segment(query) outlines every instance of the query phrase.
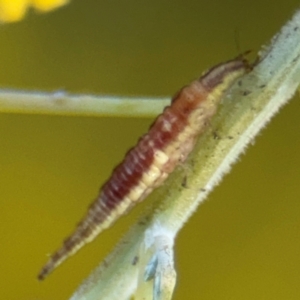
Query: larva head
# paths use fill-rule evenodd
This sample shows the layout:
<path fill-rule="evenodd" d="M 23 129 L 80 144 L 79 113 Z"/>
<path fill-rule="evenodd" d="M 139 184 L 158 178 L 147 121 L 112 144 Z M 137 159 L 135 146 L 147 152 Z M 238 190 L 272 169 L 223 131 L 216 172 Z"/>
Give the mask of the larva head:
<path fill-rule="evenodd" d="M 172 110 L 175 111 L 184 118 L 187 119 L 190 114 L 197 108 L 203 108 L 206 112 L 202 112 L 209 117 L 216 111 L 217 104 L 221 101 L 223 95 L 232 85 L 236 80 L 243 75 L 250 69 L 248 63 L 242 55 L 237 58 L 217 65 L 206 72 L 198 79 L 194 81 L 189 85 L 181 89 L 172 100 Z"/>
<path fill-rule="evenodd" d="M 235 81 L 236 79 L 240 77 L 247 72 L 251 68 L 248 62 L 242 55 L 237 58 L 229 61 L 218 65 L 212 68 L 205 73 L 199 80 L 205 89 L 209 92 L 217 88 L 221 91 L 227 90 Z"/>

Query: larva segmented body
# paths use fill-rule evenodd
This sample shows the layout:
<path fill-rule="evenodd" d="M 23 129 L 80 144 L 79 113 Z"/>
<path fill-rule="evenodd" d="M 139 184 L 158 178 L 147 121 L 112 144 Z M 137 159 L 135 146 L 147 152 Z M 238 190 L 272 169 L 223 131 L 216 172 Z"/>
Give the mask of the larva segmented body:
<path fill-rule="evenodd" d="M 150 128 L 148 133 L 139 140 L 136 146 L 127 153 L 123 162 L 115 168 L 110 178 L 103 186 L 98 197 L 90 207 L 85 218 L 80 223 L 73 234 L 65 240 L 63 245 L 50 259 L 41 271 L 38 277 L 41 281 L 55 268 L 68 257 L 78 251 L 84 244 L 93 240 L 100 232 L 109 227 L 119 217 L 129 210 L 132 206 L 141 201 L 155 188 L 161 185 L 168 176 L 180 162 L 184 162 L 194 146 L 196 138 L 204 131 L 211 118 L 216 112 L 219 104 L 226 90 L 247 70 L 248 66 L 243 57 L 232 60 L 215 66 L 198 79 L 180 90 L 173 99 L 170 106 L 166 107 L 161 115 L 159 115 Z"/>

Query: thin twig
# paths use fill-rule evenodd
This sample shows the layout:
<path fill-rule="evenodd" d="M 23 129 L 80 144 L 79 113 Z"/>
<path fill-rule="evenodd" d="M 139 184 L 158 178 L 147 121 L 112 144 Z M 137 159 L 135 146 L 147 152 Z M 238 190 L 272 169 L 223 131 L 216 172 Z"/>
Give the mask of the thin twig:
<path fill-rule="evenodd" d="M 33 114 L 61 115 L 68 116 L 91 116 L 138 117 L 153 117 L 160 113 L 163 107 L 169 103 L 170 99 L 166 98 L 126 97 L 98 96 L 86 95 L 71 95 L 64 91 L 58 91 L 51 93 L 18 91 L 12 90 L 0 90 L 0 112 L 10 113 Z"/>

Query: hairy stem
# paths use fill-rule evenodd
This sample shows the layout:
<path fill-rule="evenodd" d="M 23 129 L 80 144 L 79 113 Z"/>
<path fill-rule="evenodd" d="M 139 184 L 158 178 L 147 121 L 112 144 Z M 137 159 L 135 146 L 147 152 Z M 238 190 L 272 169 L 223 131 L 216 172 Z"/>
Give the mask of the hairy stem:
<path fill-rule="evenodd" d="M 144 216 L 130 231 L 111 254 L 94 272 L 73 295 L 72 300 L 121 299 L 128 299 L 137 287 L 138 266 L 133 264 L 145 239 L 145 232 L 157 223 L 164 229 L 176 234 L 199 205 L 219 182 L 253 139 L 279 109 L 284 104 L 292 97 L 298 87 L 300 80 L 300 12 L 297 12 L 293 17 L 272 40 L 269 46 L 260 53 L 260 61 L 249 74 L 245 75 L 231 90 L 224 101 L 206 134 L 200 138 L 194 151 L 191 155 L 184 168 L 180 167 L 171 175 L 164 186 L 156 191 L 153 196 L 156 200 L 152 211 Z"/>

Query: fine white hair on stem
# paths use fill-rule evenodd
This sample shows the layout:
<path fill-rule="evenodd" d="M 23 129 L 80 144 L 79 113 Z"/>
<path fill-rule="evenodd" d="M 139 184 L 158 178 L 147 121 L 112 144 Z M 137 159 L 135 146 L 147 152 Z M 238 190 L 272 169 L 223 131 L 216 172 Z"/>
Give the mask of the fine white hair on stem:
<path fill-rule="evenodd" d="M 138 283 L 139 271 L 145 271 L 153 259 L 156 249 L 140 258 L 140 248 L 145 241 L 145 233 L 157 223 L 167 232 L 171 232 L 174 237 L 198 206 L 229 170 L 231 166 L 245 150 L 249 144 L 277 111 L 284 104 L 293 96 L 300 82 L 300 12 L 299 10 L 272 40 L 269 46 L 264 48 L 259 55 L 259 63 L 233 87 L 221 106 L 207 133 L 201 137 L 187 162 L 187 167 L 185 173 L 178 169 L 171 175 L 166 184 L 154 193 L 159 196 L 154 204 L 154 209 L 137 222 L 116 248 L 72 296 L 71 300 L 122 299 L 128 299 L 136 290 Z M 153 290 L 145 286 L 146 299 L 153 299 Z M 133 264 L 137 257 L 147 265 L 141 263 Z M 172 295 L 169 295 L 162 299 L 170 299 Z"/>

